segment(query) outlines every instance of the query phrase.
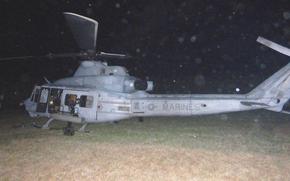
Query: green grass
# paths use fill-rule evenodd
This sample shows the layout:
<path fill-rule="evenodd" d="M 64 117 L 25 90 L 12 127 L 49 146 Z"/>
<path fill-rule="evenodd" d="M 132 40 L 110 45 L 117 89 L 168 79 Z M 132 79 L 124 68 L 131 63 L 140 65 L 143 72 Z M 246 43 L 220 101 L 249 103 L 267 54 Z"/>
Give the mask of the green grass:
<path fill-rule="evenodd" d="M 52 137 L 66 141 L 74 141 L 121 144 L 165 145 L 174 147 L 195 148 L 210 150 L 221 150 L 227 152 L 256 152 L 270 154 L 290 154 L 290 123 L 288 120 L 288 115 L 281 114 L 265 111 L 255 111 L 251 112 L 246 112 L 207 116 L 185 117 L 159 117 L 145 118 L 145 122 L 138 122 L 137 119 L 124 120 L 117 124 L 108 123 L 91 124 L 87 127 L 91 133 L 81 133 L 77 132 L 73 137 L 64 136 L 61 130 L 65 123 L 55 121 L 51 126 L 53 130 L 44 130 L 33 128 L 30 126 L 33 121 L 40 125 L 44 123 L 45 119 L 41 118 L 33 119 L 20 111 L 15 114 L 10 112 L 1 114 L 0 119 L 1 125 L 0 140 L 0 144 L 8 144 L 15 139 L 23 139 Z M 76 129 L 80 126 L 76 124 Z"/>
<path fill-rule="evenodd" d="M 75 136 L 64 136 L 61 129 L 66 123 L 54 121 L 51 130 L 45 130 L 37 129 L 31 126 L 32 122 L 42 125 L 47 119 L 42 118 L 32 119 L 23 112 L 17 111 L 15 112 L 0 112 L 0 180 L 114 180 L 157 180 L 190 180 L 194 179 L 199 180 L 255 180 L 259 177 L 263 180 L 289 180 L 290 158 L 290 124 L 288 120 L 288 115 L 279 114 L 265 111 L 261 111 L 180 118 L 182 117 L 145 118 L 145 122 L 139 122 L 135 119 L 125 120 L 117 124 L 108 123 L 92 124 L 88 126 L 90 133 L 84 133 L 76 132 Z"/>

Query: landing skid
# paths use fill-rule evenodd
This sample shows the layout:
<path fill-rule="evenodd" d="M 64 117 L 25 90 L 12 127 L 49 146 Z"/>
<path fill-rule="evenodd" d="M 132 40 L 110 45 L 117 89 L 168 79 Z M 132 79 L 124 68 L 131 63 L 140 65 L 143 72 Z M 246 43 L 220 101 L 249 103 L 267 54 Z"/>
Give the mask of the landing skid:
<path fill-rule="evenodd" d="M 88 123 L 83 124 L 80 128 L 81 129 L 75 130 L 75 129 L 73 125 L 72 126 L 72 122 L 67 122 L 67 123 L 66 127 L 60 128 L 51 128 L 48 126 L 53 119 L 51 119 L 47 121 L 43 126 L 39 125 L 34 122 L 31 125 L 32 127 L 40 129 L 58 130 L 63 130 L 64 135 L 71 136 L 73 136 L 75 133 L 76 132 L 89 133 L 90 131 L 86 129 L 86 128 L 88 124 Z"/>
<path fill-rule="evenodd" d="M 75 134 L 75 130 L 72 124 L 72 122 L 68 122 L 66 127 L 63 128 L 63 131 L 64 135 L 71 136 L 73 136 Z M 80 132 L 84 132 L 88 133 L 89 131 L 85 129 L 88 124 L 89 123 L 85 123 L 85 125 L 84 123 L 78 131 Z"/>
<path fill-rule="evenodd" d="M 86 130 L 86 128 L 88 124 L 89 123 L 85 123 L 85 125 L 84 123 L 78 131 L 80 132 L 84 132 L 88 133 L 89 131 L 90 130 Z"/>
<path fill-rule="evenodd" d="M 45 129 L 49 129 L 49 124 L 55 119 L 51 118 L 40 128 Z"/>

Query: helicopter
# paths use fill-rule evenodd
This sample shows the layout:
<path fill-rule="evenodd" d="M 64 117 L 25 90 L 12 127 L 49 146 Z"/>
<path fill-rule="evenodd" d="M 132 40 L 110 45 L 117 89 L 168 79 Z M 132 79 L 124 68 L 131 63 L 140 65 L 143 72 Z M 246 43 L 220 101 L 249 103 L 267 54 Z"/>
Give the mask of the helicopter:
<path fill-rule="evenodd" d="M 65 135 L 74 135 L 75 130 L 71 123 L 76 123 L 82 125 L 79 131 L 86 131 L 86 126 L 91 123 L 113 122 L 136 117 L 141 120 L 145 117 L 156 116 L 186 116 L 203 115 L 263 109 L 290 114 L 290 111 L 285 110 L 284 106 L 288 101 L 290 97 L 290 63 L 286 65 L 247 94 L 150 94 L 154 87 L 153 81 L 142 80 L 129 74 L 126 68 L 121 66 L 109 66 L 107 63 L 100 61 L 100 58 L 128 58 L 128 55 L 100 52 L 96 52 L 96 44 L 98 28 L 98 22 L 90 18 L 70 12 L 65 12 L 64 16 L 80 49 L 88 50 L 80 53 L 56 54 L 50 54 L 45 57 L 49 58 L 76 57 L 84 58 L 72 77 L 63 78 L 52 82 L 47 81 L 46 84 L 34 87 L 30 97 L 24 101 L 25 108 L 31 117 L 48 117 L 47 122 L 40 128 L 49 129 L 50 124 L 53 120 L 57 120 L 67 122 L 67 126 L 63 130 Z M 258 42 L 281 53 L 290 56 L 290 49 L 284 47 L 262 37 L 258 37 Z M 17 57 L 12 57 L 12 59 L 17 59 Z"/>

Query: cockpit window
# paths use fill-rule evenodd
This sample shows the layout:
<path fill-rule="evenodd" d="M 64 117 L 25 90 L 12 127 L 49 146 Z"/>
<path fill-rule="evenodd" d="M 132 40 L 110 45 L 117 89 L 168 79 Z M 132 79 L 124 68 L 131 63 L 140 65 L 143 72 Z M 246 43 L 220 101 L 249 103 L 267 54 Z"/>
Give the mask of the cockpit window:
<path fill-rule="evenodd" d="M 34 102 L 38 102 L 40 95 L 40 89 L 35 89 L 32 94 L 30 100 L 30 101 Z"/>
<path fill-rule="evenodd" d="M 47 103 L 49 91 L 50 90 L 45 88 L 43 89 L 42 90 L 40 96 L 39 103 Z"/>

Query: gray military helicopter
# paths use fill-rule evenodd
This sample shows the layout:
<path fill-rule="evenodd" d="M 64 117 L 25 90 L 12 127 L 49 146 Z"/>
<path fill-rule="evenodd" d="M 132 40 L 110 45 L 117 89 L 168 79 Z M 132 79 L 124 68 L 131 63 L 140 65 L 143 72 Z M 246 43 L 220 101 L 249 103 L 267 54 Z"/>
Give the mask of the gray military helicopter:
<path fill-rule="evenodd" d="M 126 58 L 126 55 L 100 52 L 95 52 L 98 27 L 98 22 L 92 19 L 73 13 L 63 13 L 66 19 L 80 48 L 88 50 L 82 53 L 73 53 L 57 55 L 51 54 L 47 56 L 51 58 L 66 57 L 78 57 L 87 58 L 80 65 L 72 77 L 65 78 L 39 86 L 35 86 L 29 98 L 24 101 L 25 108 L 31 117 L 35 117 L 39 116 L 48 118 L 48 121 L 41 128 L 48 129 L 50 123 L 54 120 L 58 120 L 68 122 L 68 126 L 64 128 L 64 134 L 69 135 L 73 135 L 75 131 L 71 123 L 77 123 L 82 124 L 80 131 L 85 131 L 85 127 L 90 123 L 112 122 L 133 117 L 137 117 L 141 118 L 151 116 L 187 116 L 213 114 L 219 113 L 263 109 L 290 114 L 290 112 L 282 109 L 290 97 L 290 63 L 285 66 L 250 92 L 246 94 L 186 94 L 160 95 L 147 93 L 153 90 L 153 82 L 149 81 L 145 81 L 129 75 L 125 67 L 117 66 L 108 66 L 106 63 L 99 61 L 99 58 Z M 261 37 L 258 37 L 257 41 L 283 54 L 290 56 L 290 49 L 284 47 Z"/>

